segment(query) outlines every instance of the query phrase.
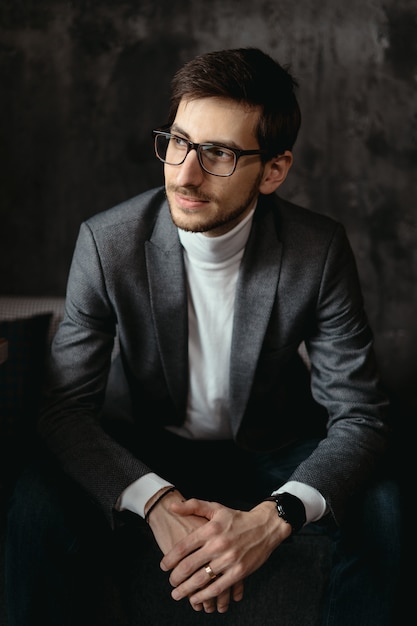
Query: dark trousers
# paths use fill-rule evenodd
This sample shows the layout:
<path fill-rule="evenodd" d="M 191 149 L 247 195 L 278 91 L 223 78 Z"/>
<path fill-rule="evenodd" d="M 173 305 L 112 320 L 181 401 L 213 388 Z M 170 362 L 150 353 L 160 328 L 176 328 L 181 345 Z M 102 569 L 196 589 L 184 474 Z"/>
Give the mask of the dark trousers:
<path fill-rule="evenodd" d="M 132 514 L 120 514 L 118 529 L 111 531 L 101 513 L 83 492 L 49 460 L 43 458 L 28 466 L 18 480 L 9 505 L 6 553 L 6 587 L 8 626 L 91 626 L 112 621 L 100 621 L 99 612 L 104 594 L 120 591 L 120 601 L 126 612 L 124 624 L 141 624 L 140 615 L 132 615 L 138 605 L 128 596 L 137 593 L 137 582 L 145 576 L 132 570 L 140 571 L 143 555 L 154 540 L 149 529 L 141 519 Z M 392 626 L 397 623 L 395 616 L 400 570 L 401 531 L 402 527 L 400 495 L 396 481 L 386 478 L 376 482 L 363 494 L 354 499 L 342 527 L 338 529 L 328 524 L 310 524 L 314 531 L 329 533 L 334 545 L 334 560 L 322 614 L 321 626 Z M 240 451 L 230 442 L 189 442 L 167 434 L 170 454 L 152 465 L 160 474 L 173 481 L 187 498 L 193 496 L 219 501 L 231 506 L 250 507 L 286 481 L 291 472 L 317 445 L 317 440 L 310 440 L 274 454 L 252 454 Z M 106 585 L 106 575 L 118 580 L 118 586 Z"/>

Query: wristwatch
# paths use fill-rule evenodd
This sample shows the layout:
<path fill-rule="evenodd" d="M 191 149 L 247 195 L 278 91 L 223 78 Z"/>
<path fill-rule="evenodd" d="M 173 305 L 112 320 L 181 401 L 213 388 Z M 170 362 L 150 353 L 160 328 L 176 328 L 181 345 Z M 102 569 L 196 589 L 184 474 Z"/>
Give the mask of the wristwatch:
<path fill-rule="evenodd" d="M 282 518 L 287 523 L 291 525 L 293 534 L 297 532 L 302 528 L 306 521 L 305 507 L 302 501 L 297 497 L 289 493 L 285 492 L 268 497 L 263 501 L 271 501 L 276 503 L 278 516 Z"/>

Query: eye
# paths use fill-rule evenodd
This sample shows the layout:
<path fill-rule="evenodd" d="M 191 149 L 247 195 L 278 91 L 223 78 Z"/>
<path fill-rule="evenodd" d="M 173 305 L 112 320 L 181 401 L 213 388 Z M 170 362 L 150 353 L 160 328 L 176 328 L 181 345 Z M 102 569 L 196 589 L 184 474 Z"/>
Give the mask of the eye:
<path fill-rule="evenodd" d="M 171 135 L 171 141 L 176 148 L 180 148 L 182 149 L 187 148 L 188 144 L 188 141 L 183 138 L 180 137 L 175 135 Z"/>
<path fill-rule="evenodd" d="M 219 146 L 207 145 L 202 147 L 204 151 L 204 155 L 211 159 L 218 161 L 229 161 L 234 159 L 234 153 L 229 150 L 224 148 L 225 147 Z"/>

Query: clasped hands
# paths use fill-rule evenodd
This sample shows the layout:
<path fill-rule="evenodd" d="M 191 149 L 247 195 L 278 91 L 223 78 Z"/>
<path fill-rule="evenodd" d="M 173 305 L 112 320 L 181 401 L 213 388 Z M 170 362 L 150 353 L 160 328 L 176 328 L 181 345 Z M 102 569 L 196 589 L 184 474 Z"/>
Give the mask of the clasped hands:
<path fill-rule="evenodd" d="M 164 555 L 160 565 L 162 570 L 170 573 L 169 581 L 174 588 L 171 594 L 173 599 L 180 600 L 187 597 L 194 610 L 209 613 L 216 611 L 223 613 L 227 611 L 231 600 L 237 602 L 243 598 L 245 578 L 259 568 L 269 557 L 272 552 L 291 532 L 291 528 L 278 517 L 273 503 L 262 502 L 249 511 L 236 510 L 217 503 L 194 498 L 183 501 L 176 492 L 167 496 L 152 514 L 150 525 L 156 540 Z"/>

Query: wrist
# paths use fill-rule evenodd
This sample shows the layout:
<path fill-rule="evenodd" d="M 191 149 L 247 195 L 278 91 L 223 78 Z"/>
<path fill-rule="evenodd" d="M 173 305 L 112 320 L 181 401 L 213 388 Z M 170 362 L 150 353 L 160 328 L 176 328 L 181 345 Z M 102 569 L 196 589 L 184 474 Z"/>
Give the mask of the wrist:
<path fill-rule="evenodd" d="M 270 501 L 275 503 L 278 516 L 291 526 L 292 533 L 298 532 L 304 525 L 306 521 L 306 514 L 304 505 L 300 498 L 289 493 L 284 492 L 268 497 L 263 501 Z"/>
<path fill-rule="evenodd" d="M 149 524 L 149 518 L 151 514 L 161 501 L 167 496 L 171 493 L 177 489 L 173 486 L 172 486 L 157 493 L 155 499 L 152 500 L 150 505 L 145 512 L 144 518 L 147 523 Z"/>

